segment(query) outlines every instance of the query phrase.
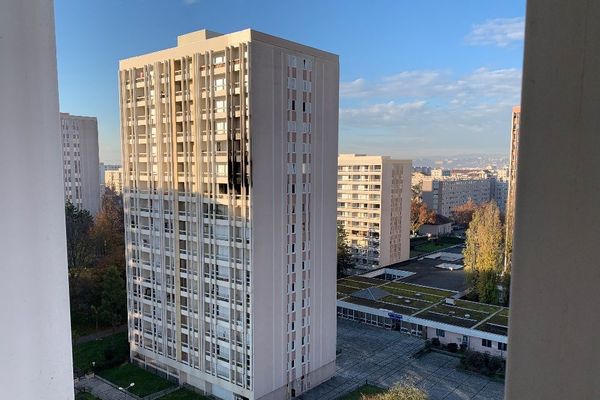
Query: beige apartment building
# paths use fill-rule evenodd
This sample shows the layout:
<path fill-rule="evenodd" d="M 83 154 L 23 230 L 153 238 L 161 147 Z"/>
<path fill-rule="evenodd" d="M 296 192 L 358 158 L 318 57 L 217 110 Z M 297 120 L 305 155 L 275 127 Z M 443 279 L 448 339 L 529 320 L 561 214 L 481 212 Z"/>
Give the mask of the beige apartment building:
<path fill-rule="evenodd" d="M 358 268 L 376 268 L 409 259 L 410 251 L 410 215 L 412 162 L 408 160 L 398 160 L 385 156 L 369 156 L 361 154 L 340 154 L 338 158 L 337 219 L 345 230 L 355 264 Z"/>
<path fill-rule="evenodd" d="M 338 127 L 339 60 L 336 55 L 251 30 L 222 35 L 204 30 L 179 36 L 176 47 L 120 61 L 121 132 L 122 136 L 130 349 L 133 361 L 222 399 L 290 399 L 331 377 L 335 373 L 336 331 L 336 245 L 335 192 Z"/>
<path fill-rule="evenodd" d="M 115 169 L 104 169 L 104 187 L 109 188 L 113 190 L 117 193 L 122 193 L 123 181 L 123 167 L 119 167 Z"/>
<path fill-rule="evenodd" d="M 96 215 L 100 208 L 101 197 L 98 173 L 99 169 L 98 130 L 97 119 L 93 117 L 71 115 L 67 113 L 60 113 L 61 133 L 63 149 L 63 177 L 65 202 L 70 202 L 76 207 L 88 210 L 92 215 Z"/>

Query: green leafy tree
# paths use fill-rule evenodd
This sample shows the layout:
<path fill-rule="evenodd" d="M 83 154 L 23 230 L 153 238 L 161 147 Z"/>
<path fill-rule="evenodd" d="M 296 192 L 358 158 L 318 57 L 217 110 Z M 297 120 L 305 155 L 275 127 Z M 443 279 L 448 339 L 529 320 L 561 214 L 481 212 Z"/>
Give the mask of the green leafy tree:
<path fill-rule="evenodd" d="M 466 233 L 467 238 L 465 248 L 463 252 L 465 270 L 470 288 L 475 292 L 480 301 L 488 303 L 499 303 L 497 287 L 503 268 L 503 235 L 498 206 L 493 202 L 489 202 L 477 208 L 473 215 L 472 220 Z"/>
<path fill-rule="evenodd" d="M 67 242 L 67 246 L 68 264 L 69 268 L 83 267 L 87 266 L 93 260 L 93 248 L 91 238 L 91 230 L 93 226 L 93 216 L 86 210 L 77 208 L 68 201 L 65 205 L 65 211 Z"/>
<path fill-rule="evenodd" d="M 125 321 L 126 315 L 126 294 L 125 281 L 121 276 L 117 267 L 113 266 L 107 269 L 102 282 L 102 295 L 100 307 L 98 308 L 98 312 L 101 318 L 105 323 L 110 324 L 114 328 Z"/>
<path fill-rule="evenodd" d="M 353 267 L 354 264 L 351 255 L 350 248 L 347 243 L 347 236 L 345 231 L 341 223 L 338 223 L 337 228 L 337 276 L 341 278 L 344 274 L 344 271 L 348 269 Z"/>

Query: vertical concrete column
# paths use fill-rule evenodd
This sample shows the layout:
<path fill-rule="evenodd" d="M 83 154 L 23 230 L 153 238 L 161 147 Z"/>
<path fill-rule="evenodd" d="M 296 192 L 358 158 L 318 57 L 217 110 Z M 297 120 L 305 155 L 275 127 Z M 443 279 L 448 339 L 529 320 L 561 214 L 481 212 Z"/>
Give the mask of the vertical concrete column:
<path fill-rule="evenodd" d="M 51 0 L 1 0 L 0 5 L 0 170 L 4 172 L 0 200 L 0 347 L 0 397 L 15 400 L 48 399 L 73 399 L 71 346 L 62 170 L 62 151 L 60 134 L 53 5 Z"/>
<path fill-rule="evenodd" d="M 524 73 L 518 167 L 508 355 L 506 399 L 599 399 L 600 333 L 600 73 L 600 1 L 528 0 L 527 12 Z"/>

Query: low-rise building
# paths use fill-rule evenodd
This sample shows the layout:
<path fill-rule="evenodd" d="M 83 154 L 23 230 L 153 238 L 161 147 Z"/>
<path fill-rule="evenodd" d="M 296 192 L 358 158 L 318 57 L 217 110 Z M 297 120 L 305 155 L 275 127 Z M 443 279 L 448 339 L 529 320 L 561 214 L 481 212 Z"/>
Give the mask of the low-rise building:
<path fill-rule="evenodd" d="M 418 231 L 419 235 L 439 236 L 443 236 L 452 233 L 452 222 L 450 219 L 439 214 L 436 214 L 434 220 L 421 226 Z"/>
<path fill-rule="evenodd" d="M 337 283 L 337 309 L 338 317 L 358 321 L 388 329 L 395 330 L 425 339 L 437 338 L 443 345 L 454 343 L 472 351 L 477 351 L 505 358 L 508 341 L 508 308 L 469 301 L 461 299 L 467 288 L 465 275 L 462 264 L 461 245 L 422 257 L 415 258 L 361 275 L 339 279 Z"/>

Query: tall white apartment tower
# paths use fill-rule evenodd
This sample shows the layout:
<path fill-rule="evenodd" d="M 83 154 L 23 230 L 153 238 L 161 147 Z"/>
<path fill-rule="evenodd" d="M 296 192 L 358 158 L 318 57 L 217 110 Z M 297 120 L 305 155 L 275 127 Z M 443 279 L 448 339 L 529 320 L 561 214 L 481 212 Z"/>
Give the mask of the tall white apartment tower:
<path fill-rule="evenodd" d="M 100 191 L 100 182 L 98 174 L 99 169 L 98 132 L 97 119 L 93 117 L 71 115 L 67 113 L 61 113 L 60 118 L 63 149 L 63 169 L 65 202 L 70 202 L 76 207 L 88 210 L 93 216 L 99 212 L 101 196 Z"/>
<path fill-rule="evenodd" d="M 131 357 L 136 362 L 223 399 L 289 399 L 333 376 L 335 369 L 336 307 L 335 289 L 336 241 L 335 191 L 338 130 L 338 97 L 339 63 L 336 55 L 251 30 L 222 35 L 204 30 L 179 36 L 176 47 L 120 61 L 120 89 L 128 286 L 129 334 Z"/>
<path fill-rule="evenodd" d="M 398 160 L 385 156 L 369 156 L 362 154 L 340 154 L 338 158 L 337 219 L 344 229 L 351 249 L 354 262 L 357 267 L 372 268 L 388 265 L 408 259 L 410 255 L 410 211 L 412 162 L 408 160 Z"/>

